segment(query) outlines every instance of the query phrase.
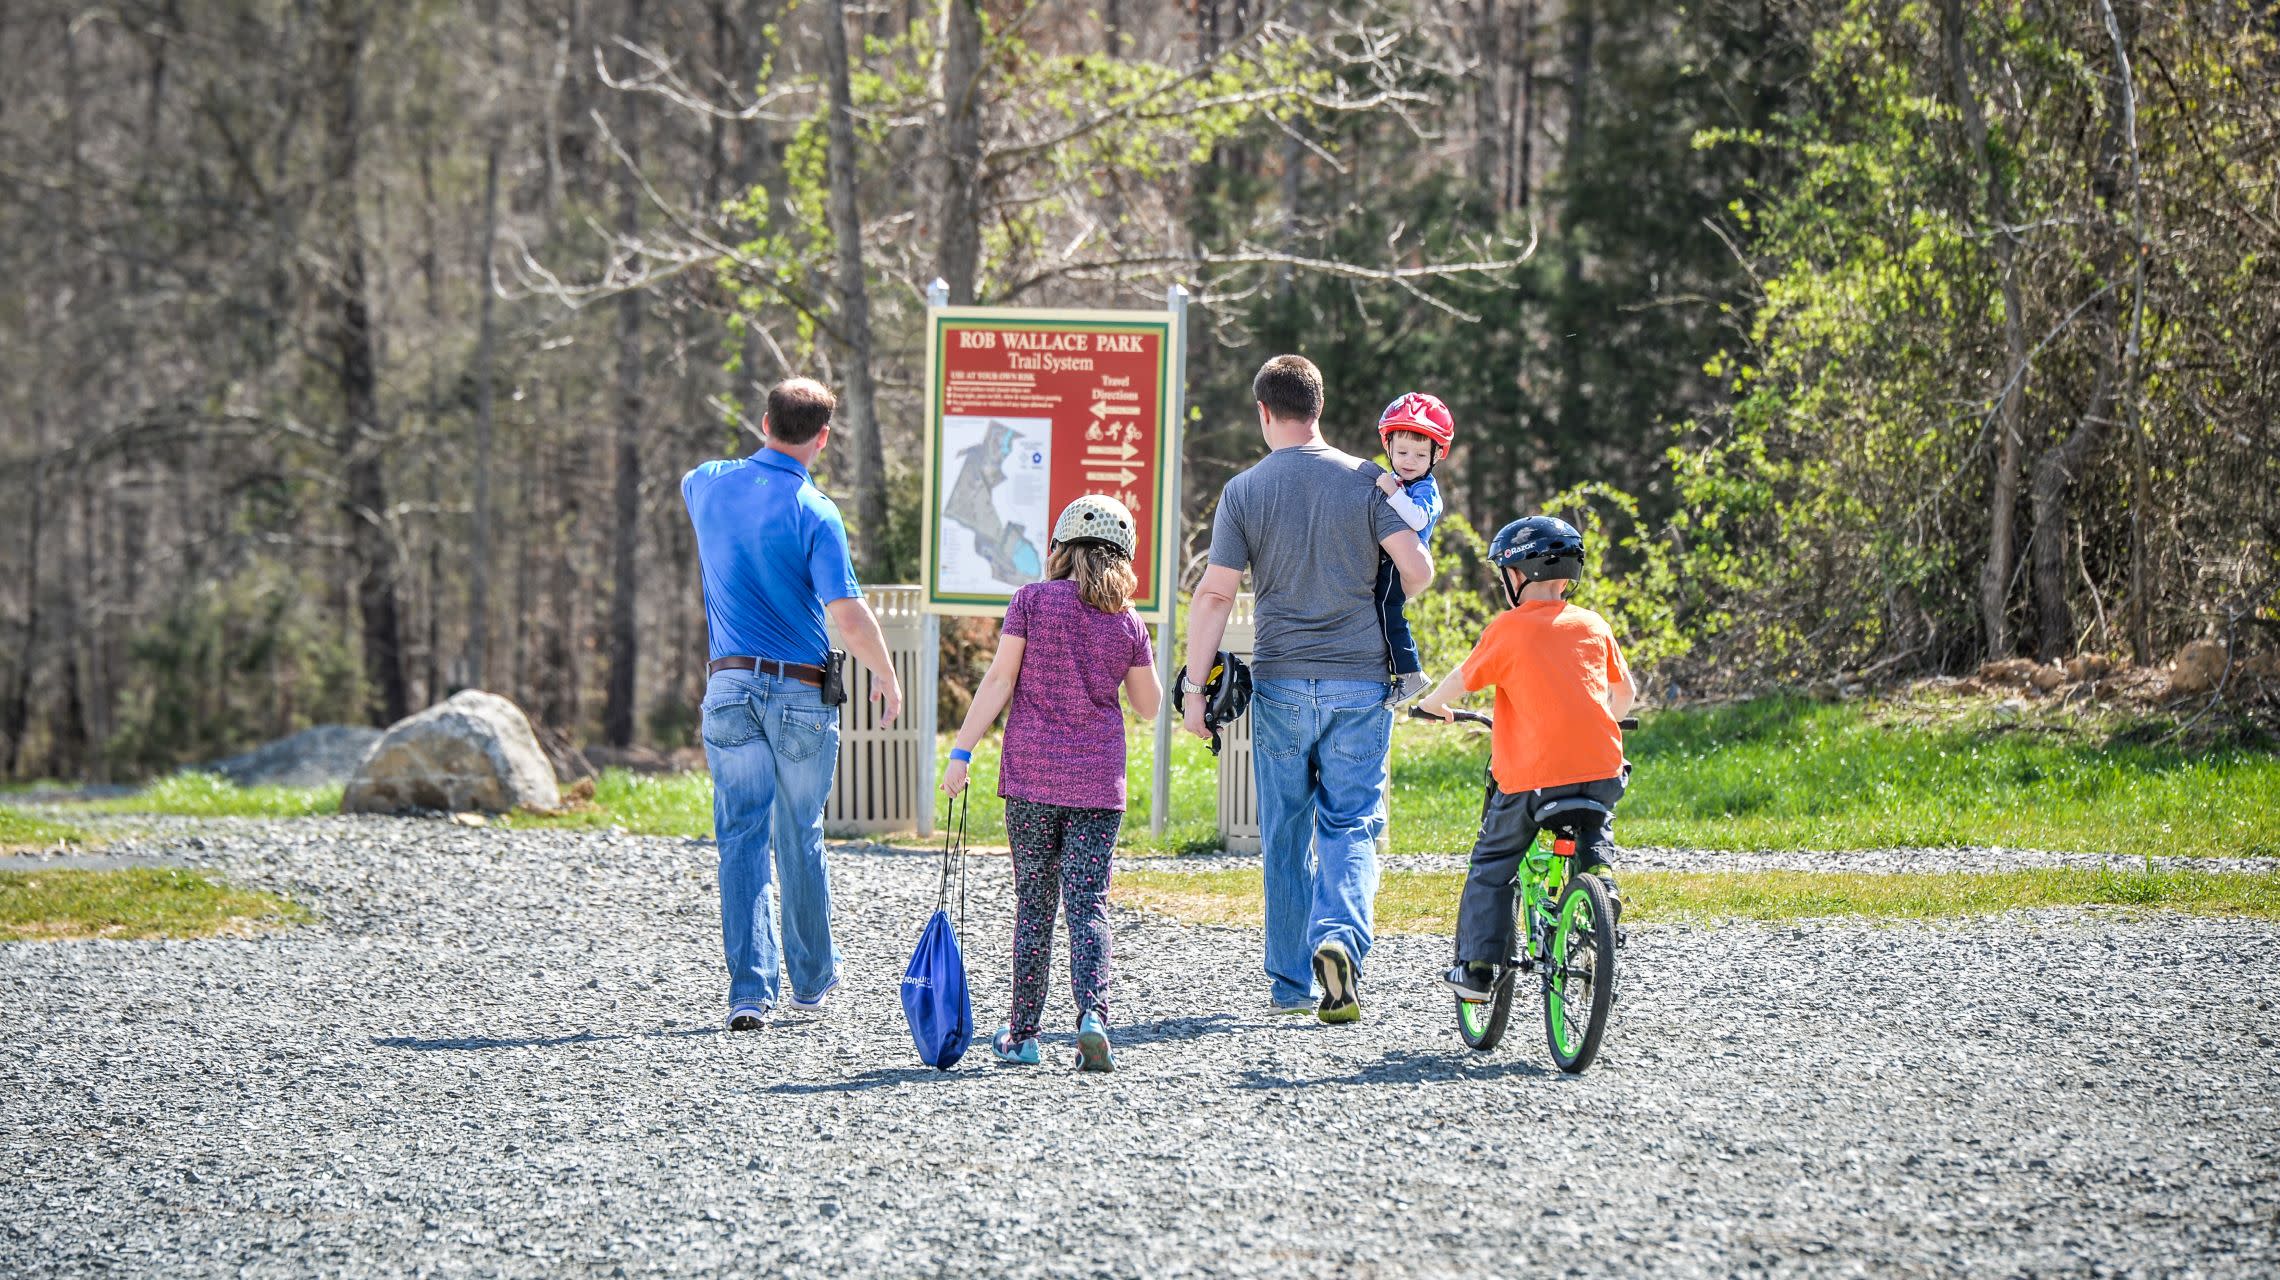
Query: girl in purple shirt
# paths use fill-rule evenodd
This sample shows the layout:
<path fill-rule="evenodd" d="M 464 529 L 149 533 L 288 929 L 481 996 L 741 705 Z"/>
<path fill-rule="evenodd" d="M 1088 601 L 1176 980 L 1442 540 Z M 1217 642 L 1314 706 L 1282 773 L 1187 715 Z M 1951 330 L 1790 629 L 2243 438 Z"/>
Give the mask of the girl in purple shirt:
<path fill-rule="evenodd" d="M 1161 695 L 1147 633 L 1128 603 L 1138 584 L 1131 563 L 1136 528 L 1128 509 L 1113 499 L 1089 494 L 1068 504 L 1055 526 L 1045 581 L 1020 587 L 1009 602 L 996 655 L 976 692 L 953 747 L 941 786 L 954 796 L 967 785 L 971 751 L 1010 703 L 1002 747 L 998 794 L 1003 797 L 1017 893 L 1011 1014 L 990 1042 L 993 1054 L 1004 1063 L 1038 1064 L 1037 1038 L 1050 962 L 1057 897 L 1069 921 L 1071 982 L 1079 1017 L 1079 1066 L 1086 1070 L 1111 1070 L 1113 1063 L 1107 1032 L 1110 944 L 1107 904 L 1113 853 L 1126 802 L 1124 716 L 1117 697 L 1120 686 L 1141 718 L 1155 716 Z"/>

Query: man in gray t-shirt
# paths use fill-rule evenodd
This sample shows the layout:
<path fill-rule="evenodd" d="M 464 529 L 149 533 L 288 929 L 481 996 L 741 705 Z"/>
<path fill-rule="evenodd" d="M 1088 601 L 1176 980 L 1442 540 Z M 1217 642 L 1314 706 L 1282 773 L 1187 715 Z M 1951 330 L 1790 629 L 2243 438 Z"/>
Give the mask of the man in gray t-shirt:
<path fill-rule="evenodd" d="M 1374 590 L 1379 551 L 1391 556 L 1411 599 L 1431 582 L 1432 569 L 1419 540 L 1373 484 L 1379 468 L 1330 447 L 1320 435 L 1321 373 L 1301 356 L 1278 356 L 1261 369 L 1253 384 L 1269 456 L 1228 482 L 1215 517 L 1209 565 L 1191 600 L 1185 727 L 1204 737 L 1202 689 L 1246 569 L 1251 575 L 1256 602 L 1255 684 L 1250 713 L 1263 854 L 1266 968 L 1276 1009 L 1314 1012 L 1325 1022 L 1357 1021 L 1360 969 L 1373 940 L 1377 841 L 1385 820 L 1380 806 L 1391 727 L 1386 660 Z"/>

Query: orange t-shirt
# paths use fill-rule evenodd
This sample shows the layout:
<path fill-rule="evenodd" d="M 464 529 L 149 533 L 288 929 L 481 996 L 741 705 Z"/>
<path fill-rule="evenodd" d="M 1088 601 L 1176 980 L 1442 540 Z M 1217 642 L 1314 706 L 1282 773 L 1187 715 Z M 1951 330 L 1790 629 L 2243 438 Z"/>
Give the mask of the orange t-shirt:
<path fill-rule="evenodd" d="M 1467 692 L 1495 685 L 1491 770 L 1500 790 L 1511 793 L 1612 778 L 1620 773 L 1624 757 L 1620 732 L 1604 701 L 1611 687 L 1624 680 L 1626 666 L 1608 623 L 1596 612 L 1561 601 L 1526 601 L 1491 620 L 1461 670 Z"/>

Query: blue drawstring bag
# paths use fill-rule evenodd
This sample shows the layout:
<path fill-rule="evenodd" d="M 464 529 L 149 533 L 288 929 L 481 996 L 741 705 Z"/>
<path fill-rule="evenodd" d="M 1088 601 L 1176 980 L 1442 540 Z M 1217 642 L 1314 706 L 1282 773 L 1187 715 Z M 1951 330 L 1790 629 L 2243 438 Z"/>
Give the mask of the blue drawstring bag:
<path fill-rule="evenodd" d="M 969 989 L 959 942 L 959 930 L 953 926 L 947 908 L 952 866 L 957 864 L 961 922 L 964 911 L 964 810 L 960 811 L 954 842 L 946 820 L 945 841 L 936 908 L 928 920 L 901 982 L 901 999 L 912 1036 L 922 1062 L 939 1070 L 948 1070 L 959 1061 L 973 1039 L 973 1022 Z"/>

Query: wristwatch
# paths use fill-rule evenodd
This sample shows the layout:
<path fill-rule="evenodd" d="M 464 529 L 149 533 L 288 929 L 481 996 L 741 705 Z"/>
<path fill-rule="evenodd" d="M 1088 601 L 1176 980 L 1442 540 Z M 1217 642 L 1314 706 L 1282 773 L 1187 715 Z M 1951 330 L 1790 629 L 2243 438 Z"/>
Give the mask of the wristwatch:
<path fill-rule="evenodd" d="M 1207 686 L 1197 684 L 1188 677 L 1183 669 L 1181 676 L 1181 687 L 1184 692 L 1202 695 L 1207 692 Z"/>

